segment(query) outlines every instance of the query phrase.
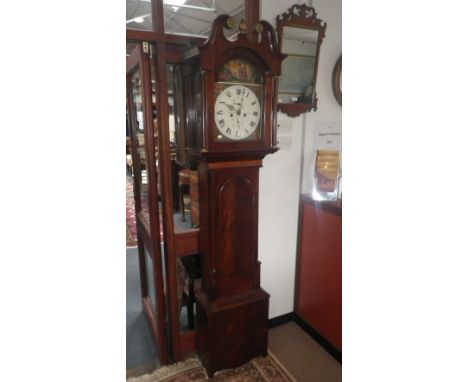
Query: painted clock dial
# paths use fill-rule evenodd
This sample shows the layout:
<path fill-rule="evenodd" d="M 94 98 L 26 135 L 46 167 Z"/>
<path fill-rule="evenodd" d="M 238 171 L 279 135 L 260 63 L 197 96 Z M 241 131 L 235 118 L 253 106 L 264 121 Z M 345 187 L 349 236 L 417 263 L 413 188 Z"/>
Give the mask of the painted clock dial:
<path fill-rule="evenodd" d="M 255 93 L 249 87 L 241 85 L 232 85 L 225 88 L 218 96 L 215 103 L 215 122 L 218 130 L 221 135 L 219 138 L 225 137 L 232 140 L 243 140 L 249 138 L 258 128 L 261 115 L 261 107 L 260 102 Z"/>

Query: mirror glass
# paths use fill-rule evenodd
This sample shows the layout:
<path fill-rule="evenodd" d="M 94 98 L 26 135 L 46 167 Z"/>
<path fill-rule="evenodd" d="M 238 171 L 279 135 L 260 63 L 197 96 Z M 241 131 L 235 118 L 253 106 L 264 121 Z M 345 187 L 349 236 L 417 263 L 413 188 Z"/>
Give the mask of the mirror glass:
<path fill-rule="evenodd" d="M 282 64 L 282 74 L 279 81 L 279 86 L 278 103 L 312 103 L 314 92 L 314 74 L 317 51 L 319 34 L 318 30 L 284 26 L 282 35 L 281 46 L 282 53 L 288 55 Z"/>
<path fill-rule="evenodd" d="M 278 36 L 281 52 L 287 56 L 282 63 L 282 71 L 278 85 L 278 100 L 277 109 L 291 117 L 295 117 L 306 112 L 317 109 L 316 81 L 320 47 L 325 36 L 326 24 L 318 18 L 315 9 L 304 4 L 295 4 L 284 13 L 276 17 Z"/>

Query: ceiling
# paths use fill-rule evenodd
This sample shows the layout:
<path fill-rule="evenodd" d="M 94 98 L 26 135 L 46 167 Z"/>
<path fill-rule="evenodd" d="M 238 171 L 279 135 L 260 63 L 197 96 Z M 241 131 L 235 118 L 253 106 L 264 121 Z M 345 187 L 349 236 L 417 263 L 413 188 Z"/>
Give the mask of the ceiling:
<path fill-rule="evenodd" d="M 216 11 L 210 11 L 164 5 L 164 11 L 165 29 L 166 33 L 177 34 L 188 34 L 208 37 L 213 20 L 220 14 L 228 14 L 234 17 L 238 23 L 241 18 L 245 18 L 244 5 L 246 0 L 164 0 L 164 3 L 170 3 L 183 4 L 187 6 L 195 6 L 209 8 L 213 7 Z M 126 11 L 127 27 L 130 28 L 152 30 L 151 17 L 151 4 L 150 0 L 126 0 Z M 128 22 L 138 17 L 143 17 L 144 22 L 138 23 L 133 21 Z"/>

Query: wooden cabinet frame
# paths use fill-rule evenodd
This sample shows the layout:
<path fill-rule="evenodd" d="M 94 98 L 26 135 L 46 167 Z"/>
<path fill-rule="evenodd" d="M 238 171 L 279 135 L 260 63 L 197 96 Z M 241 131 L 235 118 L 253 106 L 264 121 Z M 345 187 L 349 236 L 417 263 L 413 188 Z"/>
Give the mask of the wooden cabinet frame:
<path fill-rule="evenodd" d="M 130 118 L 131 132 L 130 136 L 133 161 L 135 206 L 136 212 L 138 244 L 138 251 L 142 300 L 158 350 L 162 364 L 168 363 L 169 359 L 166 325 L 165 321 L 166 313 L 166 306 L 164 294 L 164 285 L 162 265 L 159 212 L 157 184 L 157 174 L 155 166 L 155 151 L 149 148 L 154 147 L 152 91 L 151 86 L 151 73 L 149 47 L 147 43 L 140 42 L 133 51 L 127 61 L 127 107 Z M 136 113 L 134 108 L 131 75 L 139 70 L 142 86 L 142 92 L 144 115 L 144 127 L 145 153 L 147 165 L 149 192 L 149 225 L 141 212 L 141 204 L 140 181 L 141 175 L 140 160 L 137 153 L 136 120 Z M 153 272 L 156 301 L 151 301 L 147 275 L 148 271 Z M 145 249 L 149 252 L 152 259 L 153 268 L 149 271 L 147 267 Z M 155 312 L 152 307 L 154 303 Z"/>

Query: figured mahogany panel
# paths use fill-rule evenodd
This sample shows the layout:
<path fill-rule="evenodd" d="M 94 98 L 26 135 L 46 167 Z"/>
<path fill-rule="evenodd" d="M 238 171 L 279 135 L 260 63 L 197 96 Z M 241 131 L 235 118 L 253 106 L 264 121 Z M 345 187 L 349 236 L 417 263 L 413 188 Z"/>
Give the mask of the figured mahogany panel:
<path fill-rule="evenodd" d="M 219 236 L 218 245 L 219 264 L 218 267 L 219 275 L 222 280 L 220 284 L 220 294 L 224 296 L 239 292 L 253 288 L 252 277 L 252 269 L 254 245 L 253 228 L 255 223 L 252 208 L 255 204 L 256 199 L 251 181 L 243 176 L 237 175 L 226 179 L 220 188 L 217 205 L 218 211 L 217 217 L 218 217 L 215 227 L 216 235 Z"/>
<path fill-rule="evenodd" d="M 203 291 L 199 290 L 197 294 L 197 334 L 196 343 L 198 355 L 206 369 L 208 376 L 212 377 L 216 370 L 237 367 L 247 362 L 253 357 L 267 355 L 268 332 L 267 325 L 269 295 L 262 289 L 256 289 L 245 293 L 213 302 L 208 301 Z"/>
<path fill-rule="evenodd" d="M 229 296 L 259 287 L 259 273 L 260 269 L 257 259 L 258 237 L 258 181 L 260 161 L 241 161 L 237 162 L 221 162 L 211 163 L 201 162 L 199 169 L 200 209 L 200 252 L 202 256 L 202 265 L 204 269 L 202 273 L 203 287 L 211 299 L 221 298 Z"/>

